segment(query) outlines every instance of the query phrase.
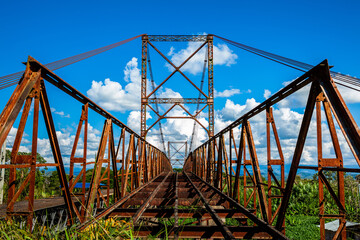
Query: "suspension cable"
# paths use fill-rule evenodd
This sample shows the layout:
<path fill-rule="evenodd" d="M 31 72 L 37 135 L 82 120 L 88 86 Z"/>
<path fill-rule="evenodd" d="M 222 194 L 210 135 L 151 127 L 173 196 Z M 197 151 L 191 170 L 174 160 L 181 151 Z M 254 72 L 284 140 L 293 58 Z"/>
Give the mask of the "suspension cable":
<path fill-rule="evenodd" d="M 115 43 L 99 48 L 86 52 L 69 57 L 46 64 L 44 65 L 52 71 L 59 69 L 72 64 L 86 59 L 122 45 L 138 38 L 144 35 L 145 34 L 142 34 L 137 36 Z M 0 77 L 0 90 L 17 84 L 24 73 L 24 71 L 20 71 L 20 72 L 13 73 L 2 77 Z"/>
<path fill-rule="evenodd" d="M 150 75 L 150 78 L 152 89 L 153 92 L 155 88 L 155 85 L 152 68 L 151 65 L 150 55 L 150 51 L 147 51 L 148 62 Z M 165 153 L 166 155 L 166 151 L 164 138 L 162 128 L 161 119 L 158 123 L 159 125 L 160 137 L 161 145 L 162 143 L 163 150 Z M 156 102 L 157 96 L 155 91 L 153 94 L 155 96 L 153 97 L 155 101 L 155 109 L 157 114 L 159 114 L 159 109 L 157 101 Z"/>
<path fill-rule="evenodd" d="M 284 65 L 295 69 L 300 71 L 305 72 L 309 70 L 315 66 L 309 64 L 288 58 L 275 54 L 268 52 L 255 48 L 230 40 L 216 35 L 213 35 L 216 37 L 232 45 L 249 52 L 270 60 Z M 357 87 L 360 88 L 360 79 L 358 78 L 342 74 L 334 71 L 330 71 L 331 76 L 338 81 L 346 83 Z M 339 84 L 348 87 L 355 90 L 357 90 L 356 89 L 346 85 L 342 84 Z"/>

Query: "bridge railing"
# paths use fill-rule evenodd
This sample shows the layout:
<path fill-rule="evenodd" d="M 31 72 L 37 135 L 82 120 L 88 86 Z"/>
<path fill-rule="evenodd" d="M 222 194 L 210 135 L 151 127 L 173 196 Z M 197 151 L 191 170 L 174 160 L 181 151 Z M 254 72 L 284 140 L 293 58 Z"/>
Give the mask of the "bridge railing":
<path fill-rule="evenodd" d="M 360 136 L 358 127 L 331 77 L 328 62 L 325 60 L 288 85 L 259 105 L 245 114 L 190 153 L 184 165 L 184 171 L 192 172 L 201 178 L 222 191 L 246 207 L 259 209 L 263 220 L 276 226 L 277 230 L 285 230 L 285 217 L 298 168 L 314 169 L 319 175 L 319 202 L 324 203 L 324 185 L 337 206 L 337 214 L 328 214 L 324 204 L 319 204 L 321 238 L 325 240 L 325 218 L 339 219 L 340 223 L 336 235 L 346 239 L 346 222 L 344 172 L 360 172 L 360 168 L 354 169 L 344 168 L 343 158 L 335 125 L 334 117 L 349 146 L 358 165 L 360 166 Z M 285 184 L 285 177 L 284 158 L 273 114 L 272 106 L 308 85 L 311 85 L 307 102 L 291 163 L 291 167 Z M 255 144 L 256 139 L 252 133 L 250 122 L 255 116 L 264 111 L 266 112 L 266 128 L 267 162 L 267 183 L 263 179 L 260 170 Z M 299 166 L 313 113 L 315 108 L 318 161 L 318 166 Z M 322 153 L 322 126 L 321 114 L 322 110 L 325 114 L 327 123 L 335 153 L 335 158 L 325 158 Z M 336 171 L 338 180 L 336 190 L 331 186 L 323 171 Z M 275 142 L 278 154 L 278 160 L 272 157 L 271 142 Z M 280 175 L 274 175 L 273 166 L 280 166 Z M 234 132 L 240 130 L 240 141 L 236 140 Z M 273 209 L 274 200 L 281 201 L 276 210 Z M 287 129 L 293 133 L 297 129 Z"/>
<path fill-rule="evenodd" d="M 164 153 L 141 137 L 126 125 L 92 101 L 43 65 L 29 56 L 24 74 L 0 116 L 0 145 L 3 145 L 20 113 L 21 115 L 12 149 L 10 163 L 0 165 L 0 168 L 10 169 L 6 215 L 9 219 L 14 216 L 21 216 L 26 217 L 28 226 L 32 227 L 34 214 L 35 188 L 35 173 L 37 167 L 56 167 L 61 186 L 62 193 L 67 209 L 70 223 L 83 222 L 92 217 L 94 202 L 103 201 L 108 207 L 110 203 L 110 196 L 113 195 L 115 202 L 162 173 L 172 170 L 170 162 Z M 60 147 L 47 94 L 45 81 L 52 84 L 78 101 L 83 104 L 79 122 L 71 153 L 61 153 Z M 89 109 L 104 117 L 105 121 L 98 149 L 97 148 L 95 161 L 90 162 L 87 155 L 88 135 L 88 113 Z M 42 112 L 54 160 L 54 163 L 38 163 L 36 159 L 38 147 L 39 117 L 39 112 Z M 33 101 L 33 108 L 31 155 L 18 155 L 27 120 Z M 19 197 L 25 189 L 29 189 L 29 194 L 27 198 L 27 209 L 14 208 Z M 94 165 L 90 186 L 86 186 L 86 167 L 89 163 Z M 19 184 L 16 177 L 17 169 L 25 169 L 30 169 L 29 173 Z M 68 177 L 65 171 L 63 156 L 70 155 L 70 173 Z M 81 157 L 75 156 L 79 141 L 82 137 L 83 144 L 83 153 Z M 82 186 L 80 194 L 74 194 L 74 187 L 80 181 Z M 114 128 L 119 128 L 121 135 L 115 140 Z M 77 164 L 82 169 L 75 178 L 74 169 Z M 110 173 L 111 169 L 114 183 L 110 186 Z"/>

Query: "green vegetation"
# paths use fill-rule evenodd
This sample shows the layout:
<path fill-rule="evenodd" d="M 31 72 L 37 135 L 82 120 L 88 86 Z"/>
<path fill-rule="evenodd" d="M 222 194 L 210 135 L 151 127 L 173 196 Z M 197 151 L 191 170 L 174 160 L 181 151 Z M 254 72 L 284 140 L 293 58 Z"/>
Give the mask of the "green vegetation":
<path fill-rule="evenodd" d="M 45 198 L 54 195 L 53 192 L 54 190 L 59 189 L 58 184 L 57 187 L 53 186 L 54 181 L 57 179 L 57 174 L 55 171 L 55 178 L 51 175 L 47 177 L 46 172 L 47 168 L 43 168 L 41 169 L 37 168 L 35 174 L 35 198 Z M 18 186 L 26 177 L 29 174 L 30 170 L 29 168 L 21 168 L 16 170 L 16 179 L 15 186 Z M 5 173 L 4 196 L 4 200 L 8 199 L 7 198 L 8 183 L 10 170 L 6 168 Z M 25 188 L 19 197 L 19 201 L 25 199 L 29 192 L 29 188 Z M 37 163 L 46 163 L 46 160 L 37 152 Z M 11 158 L 11 151 L 6 150 L 6 161 L 9 161 Z M 31 153 L 19 152 L 18 151 L 18 155 L 31 155 Z M 59 181 L 56 182 L 59 183 Z"/>
<path fill-rule="evenodd" d="M 92 240 L 94 239 L 98 240 L 129 239 L 134 239 L 134 235 L 132 229 L 131 223 L 128 223 L 122 220 L 115 220 L 112 218 L 105 220 L 100 220 L 95 224 L 90 226 L 82 232 L 77 231 L 75 227 L 70 228 L 61 233 L 58 233 L 51 229 L 45 227 L 35 228 L 33 232 L 28 231 L 20 228 L 20 224 L 15 222 L 10 223 L 6 221 L 0 221 L 0 239 L 13 240 L 24 239 L 31 240 L 35 240 L 39 239 L 43 240 L 47 239 L 56 240 L 61 239 L 84 240 L 88 239 Z"/>
<path fill-rule="evenodd" d="M 286 221 L 286 235 L 291 239 L 319 239 L 319 228 L 315 225 L 319 225 L 318 176 L 315 174 L 312 179 L 302 179 L 297 176 L 288 207 Z M 63 233 L 56 233 L 54 229 L 44 228 L 35 228 L 33 233 L 20 228 L 20 224 L 15 222 L 10 224 L 4 220 L 0 222 L 0 239 L 134 239 L 134 235 L 131 223 L 121 220 L 107 219 L 109 220 L 102 220 L 80 233 L 74 227 L 68 229 Z M 360 198 L 358 190 L 360 182 L 360 176 L 345 175 L 345 195 L 347 218 L 349 221 L 360 222 Z M 46 168 L 37 168 L 36 173 L 35 198 L 45 198 L 61 194 L 59 178 L 56 171 L 52 172 L 46 172 Z M 338 210 L 327 189 L 324 186 L 325 208 L 327 214 L 337 214 Z M 20 184 L 25 178 L 29 172 L 28 168 L 16 169 L 16 185 Z M 326 177 L 337 194 L 337 177 L 336 172 L 325 172 Z M 161 234 L 167 233 L 173 224 L 172 220 L 164 219 L 159 220 L 163 225 L 165 230 Z M 179 219 L 179 225 L 188 225 L 197 224 L 198 219 Z M 9 170 L 7 168 L 5 174 L 4 197 L 6 202 L 7 190 L 9 174 Z M 93 172 L 93 169 L 86 170 L 86 181 L 90 183 Z M 226 223 L 237 227 L 240 223 L 234 219 L 226 219 Z M 18 200 L 24 200 L 28 194 L 28 189 L 25 188 Z M 280 199 L 272 202 L 273 213 L 280 204 Z M 45 159 L 38 154 L 37 159 L 37 163 L 46 163 Z M 272 195 L 281 195 L 280 190 L 273 188 Z M 244 204 L 244 198 L 242 188 L 240 194 L 240 202 Z M 110 170 L 110 185 L 113 185 L 113 172 Z M 251 195 L 251 191 L 249 187 L 247 194 L 247 200 Z M 181 172 L 182 168 L 174 168 L 174 172 Z M 249 203 L 248 208 L 254 208 L 252 200 Z M 243 186 L 243 178 L 240 176 L 240 186 Z M 6 155 L 9 160 L 11 152 L 7 151 Z M 196 203 L 194 203 L 194 212 L 197 211 Z M 18 153 L 21 155 L 29 155 L 29 153 Z M 227 186 L 224 186 L 224 191 L 227 192 Z M 260 210 L 256 213 L 260 218 Z M 102 167 L 101 173 L 106 170 Z M 74 191 L 81 191 L 81 189 L 75 189 Z M 263 183 L 268 183 L 264 178 Z M 249 179 L 248 185 L 252 185 Z M 160 236 L 152 236 L 155 238 Z"/>
<path fill-rule="evenodd" d="M 319 218 L 314 216 L 295 215 L 291 215 L 286 218 L 286 236 L 290 238 L 290 239 L 299 240 L 316 240 L 320 239 L 320 233 L 319 229 L 316 225 L 320 224 L 319 223 Z"/>
<path fill-rule="evenodd" d="M 35 199 L 48 198 L 53 196 L 57 196 L 61 195 L 60 181 L 58 175 L 57 171 L 47 172 L 48 168 L 44 167 L 42 168 L 37 168 L 35 175 Z M 27 168 L 16 169 L 16 179 L 15 186 L 19 186 L 29 173 L 31 169 Z M 6 202 L 7 196 L 9 176 L 10 170 L 5 168 L 5 172 L 4 197 L 4 202 Z M 24 200 L 28 196 L 29 190 L 27 186 L 19 196 L 18 201 Z M 93 174 L 93 169 L 86 170 L 86 182 L 90 182 Z M 46 163 L 46 161 L 38 152 L 37 157 L 37 163 Z M 11 157 L 11 151 L 6 150 L 6 161 L 9 161 Z M 113 184 L 113 171 L 110 170 L 110 186 L 114 185 Z M 18 152 L 18 155 L 29 155 L 32 153 Z M 74 193 L 79 193 L 83 190 L 79 189 L 74 189 Z M 103 167 L 101 171 L 101 176 L 106 169 Z M 69 175 L 67 175 L 67 179 L 69 180 Z"/>
<path fill-rule="evenodd" d="M 292 193 L 288 210 L 288 216 L 297 215 L 301 215 L 318 217 L 319 213 L 318 183 L 318 178 L 316 174 L 315 174 L 312 179 L 302 179 L 297 177 Z M 347 217 L 348 221 L 360 222 L 360 197 L 358 191 L 359 181 L 359 177 L 354 178 L 353 176 L 345 174 L 345 198 Z M 338 214 L 337 206 L 327 190 L 324 185 L 325 211 L 326 214 Z M 327 178 L 335 192 L 337 193 L 337 176 L 335 172 L 329 172 L 331 171 L 325 173 Z"/>

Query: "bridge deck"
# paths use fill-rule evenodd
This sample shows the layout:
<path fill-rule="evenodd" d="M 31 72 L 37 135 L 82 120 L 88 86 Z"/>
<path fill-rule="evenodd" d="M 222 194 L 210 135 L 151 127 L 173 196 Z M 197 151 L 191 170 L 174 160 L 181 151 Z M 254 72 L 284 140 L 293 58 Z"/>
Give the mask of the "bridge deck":
<path fill-rule="evenodd" d="M 59 208 L 63 207 L 65 209 L 66 207 L 63 196 L 58 196 L 56 197 L 40 199 L 35 199 L 34 202 L 34 212 L 48 209 L 53 208 Z M 19 201 L 14 204 L 14 212 L 27 212 L 28 210 L 28 202 L 29 201 L 25 200 L 23 201 Z M 1 204 L 0 207 L 0 218 L 5 218 L 7 209 L 6 210 L 7 204 Z M 74 202 L 75 203 L 79 202 L 81 197 L 77 196 L 73 196 L 72 198 Z M 107 190 L 102 190 L 104 197 L 107 197 Z M 113 193 L 113 190 L 110 190 L 110 197 Z"/>
<path fill-rule="evenodd" d="M 235 239 L 287 239 L 282 234 L 258 218 L 253 214 L 255 210 L 249 210 L 242 207 L 236 202 L 210 185 L 206 184 L 203 180 L 190 173 L 163 173 L 137 190 L 121 199 L 109 208 L 105 209 L 98 208 L 96 217 L 80 226 L 79 230 L 85 229 L 99 219 L 110 217 L 123 218 L 127 219 L 131 218 L 134 225 L 134 235 L 138 238 L 147 238 L 150 236 L 157 238 L 204 238 L 211 239 L 216 238 Z M 231 218 L 237 223 L 229 225 L 225 219 Z M 257 224 L 255 225 L 248 225 L 248 218 Z M 167 229 L 166 233 L 163 228 Z"/>

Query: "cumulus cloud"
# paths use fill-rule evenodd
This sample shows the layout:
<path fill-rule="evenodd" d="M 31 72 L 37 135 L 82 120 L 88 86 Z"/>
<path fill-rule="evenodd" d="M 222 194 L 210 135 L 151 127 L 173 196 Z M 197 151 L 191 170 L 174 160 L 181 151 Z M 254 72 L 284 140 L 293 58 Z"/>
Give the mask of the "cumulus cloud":
<path fill-rule="evenodd" d="M 138 67 L 138 59 L 134 57 L 127 64 L 124 71 L 125 76 L 124 79 L 127 83 L 124 88 L 119 82 L 112 81 L 106 78 L 104 82 L 100 81 L 92 81 L 92 87 L 87 91 L 87 95 L 95 102 L 106 109 L 111 111 L 115 111 L 124 112 L 128 110 L 136 110 L 140 109 L 140 102 L 141 80 L 140 71 Z"/>
<path fill-rule="evenodd" d="M 165 88 L 165 89 L 160 88 L 159 91 L 160 89 L 158 97 L 163 98 L 182 98 L 181 94 L 178 92 L 176 92 L 169 88 Z"/>
<path fill-rule="evenodd" d="M 282 100 L 278 103 L 279 107 L 292 108 L 304 108 L 306 105 L 308 99 L 310 87 L 310 83 L 308 85 L 299 90 L 286 98 Z M 357 91 L 354 90 L 340 85 L 336 85 L 340 93 L 346 104 L 359 103 L 360 103 L 360 96 Z M 284 82 L 283 85 L 284 86 L 288 85 L 291 81 L 287 82 Z M 266 94 L 268 90 L 265 90 L 264 95 L 265 99 L 266 98 L 265 94 Z"/>
<path fill-rule="evenodd" d="M 281 107 L 290 108 L 304 108 L 306 105 L 310 88 L 310 84 L 307 85 L 296 92 L 282 100 L 277 104 Z M 285 86 L 289 84 L 291 82 L 284 82 L 283 85 Z"/>
<path fill-rule="evenodd" d="M 303 118 L 304 107 L 300 102 L 300 96 L 296 98 L 291 99 L 296 105 L 290 108 L 290 101 L 286 104 L 278 104 L 274 106 L 273 113 L 285 160 L 287 164 L 291 163 L 293 156 L 300 128 Z M 217 111 L 215 118 L 215 133 L 220 131 L 237 119 L 255 107 L 259 104 L 254 98 L 248 98 L 243 104 L 232 101 L 228 99 L 222 109 Z M 253 136 L 258 157 L 260 164 L 266 164 L 267 155 L 266 132 L 266 116 L 264 111 L 249 119 L 252 130 Z M 317 147 L 316 124 L 315 113 L 313 115 L 306 140 L 304 150 L 301 159 L 301 164 L 308 165 L 317 165 Z M 323 148 L 323 156 L 330 158 L 335 156 L 332 141 L 329 132 L 324 113 L 322 110 Z M 354 159 L 341 131 L 337 125 L 337 132 L 345 164 L 355 164 Z M 271 151 L 273 158 L 278 158 L 278 154 L 275 141 L 271 133 Z M 238 141 L 240 137 L 240 126 L 234 129 L 234 137 Z M 307 97 L 306 90 L 301 93 Z M 228 145 L 227 135 L 224 135 Z"/>
<path fill-rule="evenodd" d="M 359 103 L 360 101 L 360 96 L 359 92 L 349 88 L 339 85 L 337 85 L 339 91 L 345 102 L 350 104 L 353 103 Z"/>
<path fill-rule="evenodd" d="M 140 111 L 131 111 L 128 116 L 127 121 L 127 126 L 133 130 L 134 131 L 138 133 L 140 133 L 141 113 Z M 147 120 L 152 119 L 152 118 L 149 112 L 147 110 L 146 114 L 146 118 Z M 147 127 L 149 127 L 148 125 Z"/>
<path fill-rule="evenodd" d="M 72 149 L 75 137 L 75 132 L 71 132 L 64 129 L 56 131 L 58 141 L 64 164 L 68 164 L 70 160 L 70 156 Z M 87 156 L 87 161 L 95 161 L 95 156 L 99 146 L 101 132 L 93 127 L 88 122 L 88 133 Z M 47 137 L 41 138 L 40 136 L 37 140 L 37 151 L 46 161 L 50 163 L 54 162 L 54 160 L 49 140 Z M 30 136 L 25 132 L 24 132 L 20 147 L 18 152 L 31 152 L 31 146 L 32 142 L 26 138 Z M 12 128 L 8 136 L 6 143 L 6 148 L 10 150 L 12 149 L 17 130 L 16 128 Z M 84 147 L 83 136 L 81 135 L 78 143 L 76 151 L 75 156 L 82 156 Z"/>
<path fill-rule="evenodd" d="M 224 108 L 217 112 L 217 113 L 221 115 L 223 119 L 228 120 L 233 120 L 233 121 L 240 117 L 244 114 L 249 111 L 255 107 L 259 104 L 254 98 L 249 98 L 251 99 L 247 99 L 245 104 L 243 105 L 237 104 L 235 103 L 231 100 L 227 99 L 225 104 Z"/>
<path fill-rule="evenodd" d="M 265 99 L 268 99 L 271 95 L 271 91 L 270 91 L 267 89 L 264 90 L 264 95 L 263 95 Z"/>
<path fill-rule="evenodd" d="M 236 59 L 239 57 L 225 44 L 218 44 L 213 46 L 214 65 L 221 65 L 230 66 L 236 63 Z M 189 42 L 186 48 L 176 51 L 174 47 L 171 47 L 167 55 L 170 56 L 170 60 L 177 66 L 181 64 L 194 52 L 195 52 L 198 47 L 200 47 L 201 43 L 195 42 Z M 202 48 L 199 52 L 192 57 L 181 69 L 182 71 L 186 71 L 194 75 L 199 73 L 203 71 L 204 61 L 206 53 L 205 48 Z M 174 69 L 170 64 L 166 64 L 170 71 L 173 71 Z"/>
<path fill-rule="evenodd" d="M 241 94 L 241 93 L 240 89 L 227 89 L 221 92 L 216 91 L 218 90 L 214 90 L 214 97 L 230 97 L 237 94 Z"/>

